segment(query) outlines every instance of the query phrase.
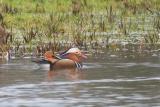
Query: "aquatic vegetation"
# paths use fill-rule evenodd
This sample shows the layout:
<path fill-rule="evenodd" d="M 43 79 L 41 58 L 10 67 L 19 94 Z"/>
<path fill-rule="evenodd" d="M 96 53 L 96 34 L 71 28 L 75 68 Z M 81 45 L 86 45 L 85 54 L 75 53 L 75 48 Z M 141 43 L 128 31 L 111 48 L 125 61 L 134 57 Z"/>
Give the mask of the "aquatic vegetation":
<path fill-rule="evenodd" d="M 8 43 L 12 48 L 16 47 L 17 53 L 22 46 L 27 47 L 27 52 L 31 52 L 35 51 L 35 50 L 41 54 L 48 50 L 57 51 L 61 48 L 65 48 L 64 49 L 75 46 L 86 49 L 101 49 L 105 48 L 118 51 L 118 48 L 124 48 L 123 43 L 130 44 L 140 44 L 141 40 L 146 44 L 159 44 L 159 36 L 158 34 L 160 30 L 159 10 L 159 0 L 152 0 L 147 2 L 144 0 L 87 0 L 30 0 L 26 1 L 18 0 L 15 1 L 11 0 L 2 0 L 0 4 L 1 19 L 3 23 L 12 36 L 8 39 Z M 117 45 L 121 44 L 122 46 L 118 47 Z"/>

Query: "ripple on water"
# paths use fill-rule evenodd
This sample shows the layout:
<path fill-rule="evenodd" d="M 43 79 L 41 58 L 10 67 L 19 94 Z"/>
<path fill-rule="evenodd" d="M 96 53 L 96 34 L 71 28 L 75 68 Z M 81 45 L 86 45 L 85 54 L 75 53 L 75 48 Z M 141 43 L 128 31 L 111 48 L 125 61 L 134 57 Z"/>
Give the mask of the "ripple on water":
<path fill-rule="evenodd" d="M 152 78 L 140 78 L 136 79 L 138 78 L 128 79 L 127 78 L 121 79 L 106 79 L 92 80 L 84 80 L 69 82 L 60 82 L 50 83 L 48 84 L 55 85 L 68 85 L 77 84 L 81 84 L 96 83 L 103 83 L 118 82 L 129 82 L 144 81 L 149 81 L 156 80 L 160 80 L 160 77 L 154 77 Z"/>
<path fill-rule="evenodd" d="M 153 63 L 147 62 L 143 62 L 145 63 L 141 63 L 139 64 L 147 67 L 151 67 L 160 68 L 160 64 Z"/>
<path fill-rule="evenodd" d="M 37 64 L 30 64 L 16 63 L 8 63 L 6 64 L 2 64 L 0 65 L 0 69 L 7 70 L 15 70 L 26 71 L 30 70 L 29 71 L 35 70 L 40 68 L 39 67 Z"/>
<path fill-rule="evenodd" d="M 115 63 L 115 67 L 122 68 L 130 67 L 137 66 L 139 64 L 135 63 Z"/>
<path fill-rule="evenodd" d="M 2 64 L 0 65 L 0 69 L 13 70 L 17 70 L 17 69 L 22 71 L 23 70 L 28 70 L 26 71 L 31 70 L 29 71 L 40 69 L 45 70 L 49 70 L 49 64 L 39 64 L 29 63 L 25 64 L 21 63 L 5 63 L 7 64 Z M 102 68 L 102 65 L 101 65 L 97 63 L 84 63 L 83 68 L 84 69 L 98 68 Z"/>
<path fill-rule="evenodd" d="M 2 102 L 1 101 L 1 106 L 6 107 L 18 107 L 22 106 L 33 107 L 34 104 L 34 107 L 63 107 L 65 104 L 66 103 L 65 100 L 61 99 L 54 99 L 54 100 L 50 98 L 34 98 L 26 99 L 28 98 L 24 99 L 26 98 L 21 99 L 23 98 L 19 98 L 13 99 L 15 98 L 11 98 L 6 100 Z M 71 100 L 70 103 L 72 103 Z"/>
<path fill-rule="evenodd" d="M 153 63 L 149 62 L 145 62 L 141 63 L 114 63 L 115 65 L 115 67 L 121 68 L 125 68 L 137 66 L 144 66 L 148 67 L 159 68 L 160 66 L 160 64 Z"/>
<path fill-rule="evenodd" d="M 143 96 L 139 94 L 133 94 L 127 95 L 117 94 L 113 97 L 113 93 L 107 94 L 107 96 L 103 94 L 102 97 L 96 97 L 97 93 L 95 96 L 94 93 L 103 92 L 101 91 L 105 89 L 114 90 L 134 90 L 133 87 L 129 88 L 128 87 L 116 86 L 95 86 L 88 89 L 89 90 L 85 89 L 82 88 L 75 96 L 74 94 L 76 90 L 74 87 L 75 86 L 79 84 L 83 85 L 87 84 L 92 84 L 111 83 L 132 82 L 145 81 L 149 81 L 160 80 L 160 77 L 155 77 L 151 78 L 130 78 L 110 79 L 89 80 L 68 81 L 62 81 L 46 82 L 42 82 L 38 84 L 21 84 L 19 85 L 15 84 L 11 86 L 7 86 L 3 87 L 0 88 L 0 105 L 5 107 L 6 106 L 16 107 L 19 106 L 32 106 L 34 105 L 38 107 L 44 107 L 42 106 L 51 107 L 55 106 L 57 107 L 62 106 L 60 107 L 66 106 L 70 106 L 79 103 L 81 103 L 81 105 L 85 104 L 96 104 L 98 103 L 103 105 L 107 104 L 111 104 L 111 105 L 123 100 L 130 102 L 136 101 L 135 102 L 147 100 L 156 99 L 160 98 L 160 96 L 151 97 L 145 96 Z M 78 93 L 81 93 L 79 97 L 76 97 Z M 88 91 L 90 91 L 93 93 L 88 93 Z M 94 91 L 97 90 L 98 92 Z"/>
<path fill-rule="evenodd" d="M 160 64 L 156 63 L 147 62 L 137 63 L 132 62 L 128 63 L 84 63 L 83 68 L 84 69 L 100 68 L 105 68 L 111 66 L 119 68 L 127 68 L 137 66 L 144 66 L 148 67 L 159 68 L 160 66 Z M 14 70 L 18 70 L 17 69 L 22 71 L 23 70 L 28 70 L 26 71 L 31 70 L 29 71 L 40 69 L 45 70 L 49 70 L 49 64 L 42 64 L 40 65 L 32 63 L 22 64 L 24 63 L 9 63 L 5 64 L 2 64 L 0 65 L 0 69 Z"/>
<path fill-rule="evenodd" d="M 31 84 L 15 85 L 10 86 L 2 87 L 0 89 L 1 94 L 3 92 L 13 93 L 17 91 L 16 90 L 22 89 L 23 91 L 23 89 L 29 91 L 31 90 L 29 89 L 37 89 L 35 90 L 39 89 L 40 86 L 41 88 L 47 86 L 54 86 L 58 85 L 62 86 L 66 85 L 81 84 L 96 83 L 109 83 L 114 82 L 118 83 L 123 82 L 134 82 L 143 81 L 147 81 L 160 80 L 160 77 L 154 77 L 150 78 L 134 78 L 130 79 L 126 78 L 116 79 L 107 79 L 91 80 L 83 80 L 73 81 L 69 81 L 63 82 L 65 81 L 48 82 L 43 82 L 39 84 Z M 110 88 L 108 87 L 101 87 L 104 88 Z"/>
<path fill-rule="evenodd" d="M 84 69 L 97 68 L 102 68 L 103 66 L 101 64 L 97 63 L 84 63 L 83 68 Z"/>

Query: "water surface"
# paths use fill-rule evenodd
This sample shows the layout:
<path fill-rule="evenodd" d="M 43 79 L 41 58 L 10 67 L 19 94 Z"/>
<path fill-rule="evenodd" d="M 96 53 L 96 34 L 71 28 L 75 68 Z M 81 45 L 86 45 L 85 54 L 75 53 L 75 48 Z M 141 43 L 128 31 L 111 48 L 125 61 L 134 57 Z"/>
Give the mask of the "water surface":
<path fill-rule="evenodd" d="M 113 107 L 125 107 L 123 106 L 132 107 L 160 107 L 160 56 L 153 56 L 140 58 L 123 58 L 117 57 L 113 55 L 109 56 L 105 54 L 99 55 L 91 56 L 84 64 L 83 70 L 79 71 L 73 71 L 49 72 L 47 65 L 40 66 L 32 62 L 31 63 L 31 59 L 15 59 L 8 62 L 1 61 L 0 68 L 0 106 L 3 107 L 104 107 L 108 106 Z"/>

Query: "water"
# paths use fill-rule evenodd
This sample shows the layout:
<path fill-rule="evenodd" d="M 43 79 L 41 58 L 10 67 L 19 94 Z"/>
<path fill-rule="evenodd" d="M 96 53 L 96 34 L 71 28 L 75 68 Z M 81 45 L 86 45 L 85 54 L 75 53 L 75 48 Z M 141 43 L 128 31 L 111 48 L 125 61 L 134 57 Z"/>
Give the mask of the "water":
<path fill-rule="evenodd" d="M 15 59 L 7 63 L 5 61 L 1 61 L 0 70 L 0 106 L 3 107 L 109 107 L 147 107 L 160 107 L 160 57 L 158 56 L 139 57 L 129 58 L 126 57 L 124 58 L 114 55 L 107 56 L 105 53 L 100 55 L 90 56 L 88 60 L 84 63 L 84 67 L 82 71 L 74 71 L 48 72 L 48 66 L 46 65 L 40 66 L 34 63 L 32 63 L 30 59 Z"/>

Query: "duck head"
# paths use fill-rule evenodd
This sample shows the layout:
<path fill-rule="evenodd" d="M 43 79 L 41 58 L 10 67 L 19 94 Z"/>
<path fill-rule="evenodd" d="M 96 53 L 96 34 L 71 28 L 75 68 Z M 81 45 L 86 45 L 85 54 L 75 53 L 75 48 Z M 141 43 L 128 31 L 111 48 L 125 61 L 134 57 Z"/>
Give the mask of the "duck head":
<path fill-rule="evenodd" d="M 64 58 L 72 60 L 76 62 L 82 62 L 82 60 L 87 58 L 87 57 L 80 49 L 76 48 L 70 48 L 70 49 L 59 55 L 63 58 Z"/>

